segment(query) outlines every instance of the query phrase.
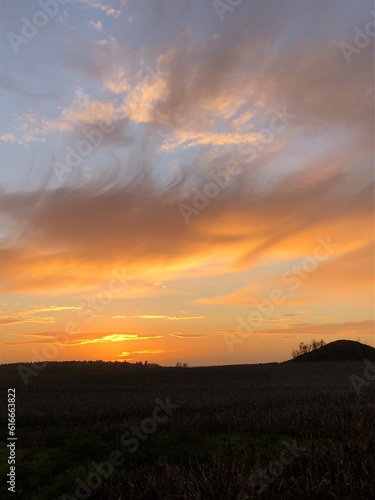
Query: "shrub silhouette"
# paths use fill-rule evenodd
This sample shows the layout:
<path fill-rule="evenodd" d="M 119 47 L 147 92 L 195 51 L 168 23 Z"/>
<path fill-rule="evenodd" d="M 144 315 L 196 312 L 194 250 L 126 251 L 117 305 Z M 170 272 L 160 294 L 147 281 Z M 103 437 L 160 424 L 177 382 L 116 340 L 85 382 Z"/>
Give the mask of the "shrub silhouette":
<path fill-rule="evenodd" d="M 322 338 L 320 341 L 312 340 L 311 344 L 306 344 L 303 342 L 300 343 L 298 349 L 292 351 L 291 353 L 293 358 L 295 358 L 300 355 L 305 354 L 314 350 L 318 349 L 323 346 L 327 344 L 325 342 Z"/>

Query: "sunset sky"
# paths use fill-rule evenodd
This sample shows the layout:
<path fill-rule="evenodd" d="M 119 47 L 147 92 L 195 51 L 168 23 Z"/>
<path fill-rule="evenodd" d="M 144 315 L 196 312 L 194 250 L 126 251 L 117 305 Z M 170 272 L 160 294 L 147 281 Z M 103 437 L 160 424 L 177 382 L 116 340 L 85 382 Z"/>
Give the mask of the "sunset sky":
<path fill-rule="evenodd" d="M 136 361 L 173 365 L 180 361 L 193 365 L 255 363 L 286 360 L 301 341 L 358 339 L 374 346 L 374 4 L 372 0 L 222 0 L 98 0 L 42 1 L 19 0 L 1 3 L 0 236 L 0 363 L 23 362 L 38 359 Z"/>

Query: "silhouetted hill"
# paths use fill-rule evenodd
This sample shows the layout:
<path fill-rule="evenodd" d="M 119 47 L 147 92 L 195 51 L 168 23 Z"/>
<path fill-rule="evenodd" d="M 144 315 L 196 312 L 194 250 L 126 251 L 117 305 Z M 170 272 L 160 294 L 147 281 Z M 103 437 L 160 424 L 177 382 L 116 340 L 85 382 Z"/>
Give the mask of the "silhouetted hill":
<path fill-rule="evenodd" d="M 313 362 L 336 361 L 361 361 L 365 359 L 371 360 L 375 360 L 375 349 L 372 347 L 356 341 L 344 340 L 339 340 L 327 344 L 320 348 L 305 354 L 300 355 L 287 362 Z"/>

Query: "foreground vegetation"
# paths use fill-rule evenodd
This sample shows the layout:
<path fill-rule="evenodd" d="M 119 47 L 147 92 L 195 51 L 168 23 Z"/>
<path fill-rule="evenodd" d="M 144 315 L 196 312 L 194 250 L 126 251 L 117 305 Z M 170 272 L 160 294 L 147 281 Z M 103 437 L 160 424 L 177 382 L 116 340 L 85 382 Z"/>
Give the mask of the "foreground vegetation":
<path fill-rule="evenodd" d="M 0 366 L 1 407 L 6 408 L 6 395 L 8 387 L 16 387 L 17 407 L 17 494 L 9 497 L 36 500 L 64 498 L 119 499 L 232 499 L 261 498 L 316 499 L 320 498 L 365 499 L 375 498 L 375 410 L 375 383 L 364 385 L 357 394 L 349 378 L 353 373 L 363 377 L 365 363 L 295 363 L 199 368 L 161 368 L 96 362 L 92 363 L 52 363 L 36 377 L 31 377 L 27 387 L 23 384 L 15 365 Z M 6 410 L 1 410 L 0 498 L 8 498 L 4 478 L 8 471 L 6 441 Z M 169 402 L 171 408 L 161 416 L 154 429 L 150 423 L 158 401 Z M 121 465 L 112 466 L 109 461 L 115 450 L 122 459 Z"/>

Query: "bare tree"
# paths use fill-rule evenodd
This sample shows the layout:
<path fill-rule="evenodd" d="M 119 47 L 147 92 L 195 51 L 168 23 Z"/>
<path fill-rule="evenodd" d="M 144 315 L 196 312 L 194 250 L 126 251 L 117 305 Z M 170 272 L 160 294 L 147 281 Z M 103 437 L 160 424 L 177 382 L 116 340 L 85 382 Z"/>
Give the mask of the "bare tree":
<path fill-rule="evenodd" d="M 291 353 L 293 358 L 294 358 L 300 355 L 305 354 L 314 350 L 318 349 L 322 347 L 326 344 L 324 340 L 322 338 L 320 341 L 314 340 L 309 344 L 306 344 L 303 342 L 300 343 L 298 349 L 292 351 Z"/>

